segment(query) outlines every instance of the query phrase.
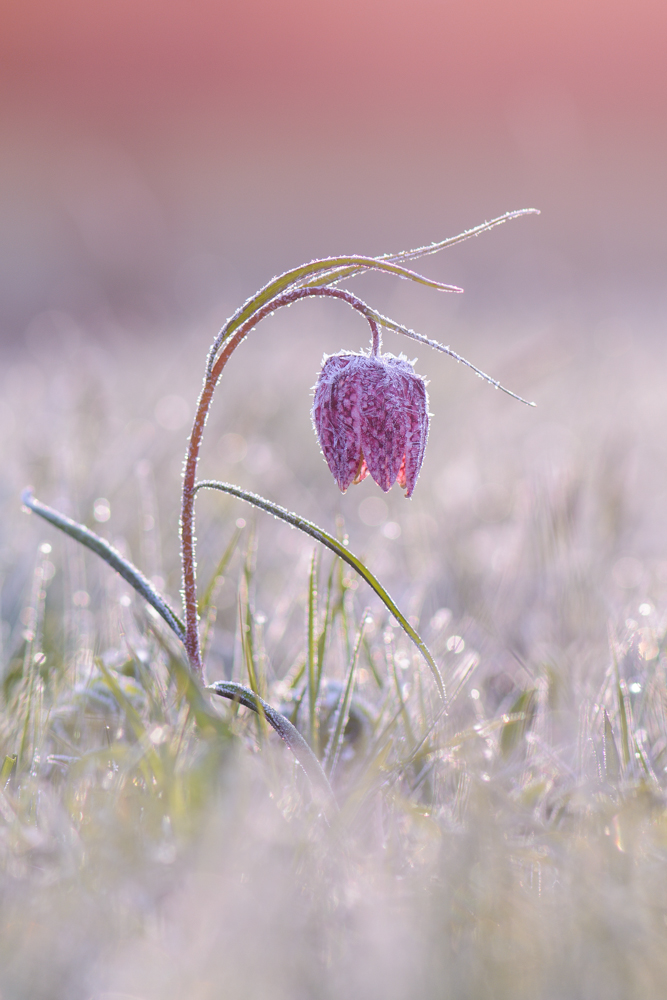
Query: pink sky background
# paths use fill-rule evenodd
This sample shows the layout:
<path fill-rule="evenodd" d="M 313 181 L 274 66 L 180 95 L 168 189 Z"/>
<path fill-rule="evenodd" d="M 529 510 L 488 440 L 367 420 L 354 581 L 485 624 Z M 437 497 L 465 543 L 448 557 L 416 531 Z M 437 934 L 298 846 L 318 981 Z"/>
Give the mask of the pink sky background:
<path fill-rule="evenodd" d="M 247 2 L 124 0 L 92 5 L 88 0 L 3 0 L 0 37 L 0 121 L 4 154 L 0 198 L 0 318 L 5 340 L 22 336 L 26 324 L 43 309 L 59 308 L 87 320 L 101 313 L 175 321 L 209 306 L 227 289 L 244 296 L 275 272 L 316 255 L 345 251 L 379 253 L 444 237 L 512 208 L 536 205 L 544 211 L 540 220 L 526 220 L 431 263 L 429 272 L 471 286 L 474 302 L 507 309 L 537 309 L 565 294 L 596 302 L 663 302 L 666 223 L 667 3 L 621 0 L 398 2 L 394 0 Z"/>

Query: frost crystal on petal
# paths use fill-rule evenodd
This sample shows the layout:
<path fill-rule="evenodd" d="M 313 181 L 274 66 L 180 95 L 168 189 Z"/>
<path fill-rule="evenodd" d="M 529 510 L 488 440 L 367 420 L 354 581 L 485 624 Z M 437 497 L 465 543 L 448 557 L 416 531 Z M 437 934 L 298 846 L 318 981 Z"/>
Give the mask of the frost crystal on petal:
<path fill-rule="evenodd" d="M 424 381 L 405 358 L 387 354 L 375 356 L 342 353 L 325 358 L 315 387 L 312 414 L 313 423 L 326 461 L 340 489 L 345 492 L 350 485 L 361 481 L 368 473 L 386 493 L 396 481 L 411 497 L 421 466 L 428 433 L 428 400 Z"/>

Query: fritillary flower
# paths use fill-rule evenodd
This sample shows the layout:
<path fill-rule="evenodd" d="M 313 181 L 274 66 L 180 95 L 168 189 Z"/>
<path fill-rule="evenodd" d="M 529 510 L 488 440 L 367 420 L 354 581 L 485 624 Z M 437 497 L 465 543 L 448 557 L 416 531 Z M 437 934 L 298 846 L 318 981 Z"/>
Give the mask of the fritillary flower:
<path fill-rule="evenodd" d="M 425 383 L 403 355 L 339 353 L 325 358 L 315 387 L 312 414 L 313 424 L 325 459 L 341 491 L 345 492 L 351 484 L 359 483 L 369 474 L 386 493 L 397 480 L 408 498 L 412 495 L 421 466 L 428 434 L 428 400 Z"/>

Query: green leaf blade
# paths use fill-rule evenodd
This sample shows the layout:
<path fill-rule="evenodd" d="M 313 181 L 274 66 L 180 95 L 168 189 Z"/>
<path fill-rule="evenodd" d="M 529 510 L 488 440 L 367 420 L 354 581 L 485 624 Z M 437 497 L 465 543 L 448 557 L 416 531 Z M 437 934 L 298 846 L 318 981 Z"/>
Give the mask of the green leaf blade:
<path fill-rule="evenodd" d="M 20 495 L 23 505 L 98 555 L 137 591 L 161 616 L 182 642 L 185 637 L 185 628 L 183 624 L 144 574 L 111 545 L 89 529 L 36 499 L 29 488 Z"/>
<path fill-rule="evenodd" d="M 334 795 L 328 780 L 315 754 L 301 734 L 289 720 L 265 701 L 255 692 L 235 682 L 219 681 L 210 685 L 205 689 L 229 700 L 235 701 L 263 717 L 280 736 L 288 746 L 311 781 L 324 794 L 328 804 L 336 811 L 337 808 Z"/>
<path fill-rule="evenodd" d="M 355 570 L 375 592 L 423 656 L 432 673 L 442 699 L 446 700 L 445 686 L 439 670 L 430 652 L 423 641 L 385 589 L 360 559 L 352 553 L 334 537 L 311 522 L 262 497 L 239 488 L 231 484 L 212 480 L 199 481 L 195 486 L 195 491 L 205 488 L 217 490 L 236 497 L 259 508 L 288 523 L 307 534 L 332 551 Z"/>

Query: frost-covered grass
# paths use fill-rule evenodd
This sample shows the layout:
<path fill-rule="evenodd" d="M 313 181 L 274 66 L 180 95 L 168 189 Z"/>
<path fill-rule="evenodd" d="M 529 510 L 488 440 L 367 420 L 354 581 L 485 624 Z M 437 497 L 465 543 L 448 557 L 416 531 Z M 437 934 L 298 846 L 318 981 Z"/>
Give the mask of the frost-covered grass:
<path fill-rule="evenodd" d="M 0 804 L 0 995 L 6 998 L 186 998 L 251 997 L 598 998 L 663 997 L 667 980 L 667 683 L 667 542 L 662 516 L 667 438 L 661 374 L 666 359 L 648 324 L 629 333 L 568 318 L 552 329 L 534 322 L 489 331 L 451 321 L 451 344 L 539 405 L 535 412 L 520 407 L 446 360 L 419 352 L 419 371 L 428 376 L 433 422 L 422 476 L 409 504 L 397 490 L 385 497 L 369 480 L 339 497 L 311 434 L 308 395 L 323 350 L 358 349 L 366 334 L 315 304 L 276 318 L 235 356 L 208 425 L 202 472 L 258 491 L 349 539 L 419 629 L 441 668 L 449 693 L 445 715 L 426 664 L 367 586 L 325 552 L 313 562 L 313 541 L 226 496 L 201 496 L 198 521 L 200 588 L 212 581 L 204 647 L 208 677 L 249 682 L 249 669 L 267 701 L 297 722 L 324 760 L 338 697 L 354 663 L 350 716 L 332 779 L 340 810 L 328 816 L 287 748 L 257 716 L 226 702 L 198 698 L 187 683 L 182 647 L 107 566 L 19 507 L 20 488 L 31 482 L 38 496 L 84 521 L 122 549 L 177 602 L 179 581 L 176 535 L 180 462 L 210 331 L 191 330 L 175 339 L 126 340 L 116 331 L 93 343 L 75 332 L 63 317 L 45 317 L 23 353 L 6 359 L 3 392 L 3 665 L 0 753 L 5 761 Z M 305 687 L 312 656 L 324 679 L 313 721 Z"/>

